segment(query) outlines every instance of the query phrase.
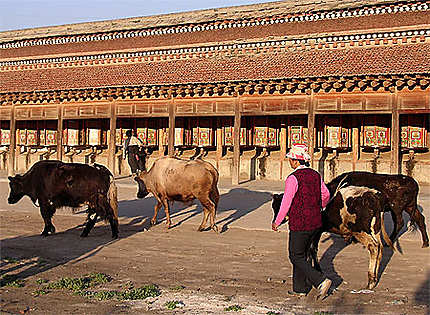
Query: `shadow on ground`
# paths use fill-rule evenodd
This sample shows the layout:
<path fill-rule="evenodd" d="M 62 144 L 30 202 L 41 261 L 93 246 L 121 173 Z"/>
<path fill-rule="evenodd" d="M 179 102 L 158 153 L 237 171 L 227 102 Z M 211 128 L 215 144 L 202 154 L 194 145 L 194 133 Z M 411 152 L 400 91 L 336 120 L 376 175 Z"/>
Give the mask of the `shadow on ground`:
<path fill-rule="evenodd" d="M 215 222 L 218 226 L 222 225 L 221 232 L 228 230 L 229 225 L 254 211 L 272 199 L 271 193 L 265 192 L 254 191 L 244 188 L 234 188 L 220 196 L 220 201 L 218 207 L 217 216 L 223 217 Z M 156 201 L 152 195 L 148 195 L 148 198 L 122 201 L 119 210 L 119 216 L 122 217 L 132 218 L 137 216 L 141 216 L 148 219 L 152 218 Z M 201 204 L 196 200 L 192 204 L 185 205 L 179 202 L 174 203 L 170 210 L 170 214 L 173 224 L 171 228 L 174 228 L 189 220 L 199 214 L 203 215 L 203 210 Z M 166 218 L 164 208 L 159 211 L 156 221 L 161 222 Z M 174 222 L 175 218 L 180 218 L 178 222 Z M 272 218 L 267 218 L 268 222 Z M 266 218 L 261 219 L 266 221 Z"/>

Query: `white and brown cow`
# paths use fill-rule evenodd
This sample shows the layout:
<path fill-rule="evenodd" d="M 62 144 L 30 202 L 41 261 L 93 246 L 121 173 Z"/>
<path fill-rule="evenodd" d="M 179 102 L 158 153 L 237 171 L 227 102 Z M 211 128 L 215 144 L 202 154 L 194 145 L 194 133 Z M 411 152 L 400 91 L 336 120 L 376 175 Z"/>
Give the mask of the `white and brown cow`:
<path fill-rule="evenodd" d="M 367 289 L 373 289 L 377 284 L 377 278 L 382 255 L 383 246 L 382 241 L 381 234 L 387 244 L 394 250 L 393 245 L 385 230 L 383 218 L 384 213 L 383 206 L 385 201 L 382 193 L 374 189 L 358 186 L 349 186 L 339 189 L 322 213 L 323 225 L 321 231 L 314 240 L 310 255 L 311 253 L 316 268 L 321 270 L 320 266 L 317 259 L 318 243 L 321 236 L 322 232 L 329 232 L 341 235 L 348 240 L 355 240 L 362 244 L 368 249 L 370 257 L 369 264 Z M 276 218 L 282 199 L 282 194 L 275 194 L 273 197 L 272 207 Z"/>

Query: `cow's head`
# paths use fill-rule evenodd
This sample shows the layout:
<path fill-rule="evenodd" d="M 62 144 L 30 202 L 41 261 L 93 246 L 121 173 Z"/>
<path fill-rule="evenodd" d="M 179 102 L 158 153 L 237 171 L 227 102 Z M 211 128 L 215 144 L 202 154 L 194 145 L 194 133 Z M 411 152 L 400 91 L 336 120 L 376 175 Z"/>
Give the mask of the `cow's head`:
<path fill-rule="evenodd" d="M 134 179 L 138 184 L 138 188 L 137 197 L 139 198 L 143 198 L 149 194 L 149 191 L 148 191 L 144 182 L 140 177 L 141 176 L 138 176 L 134 177 Z"/>
<path fill-rule="evenodd" d="M 14 204 L 18 202 L 25 195 L 23 179 L 21 175 L 16 175 L 15 177 L 9 176 L 8 179 L 9 179 L 10 193 L 8 199 L 8 203 L 10 204 Z"/>
<path fill-rule="evenodd" d="M 273 194 L 272 197 L 272 207 L 274 215 L 273 218 L 272 223 L 275 221 L 277 216 L 279 212 L 283 197 L 283 194 Z M 287 222 L 286 221 L 285 217 L 284 220 L 281 222 L 283 223 Z"/>

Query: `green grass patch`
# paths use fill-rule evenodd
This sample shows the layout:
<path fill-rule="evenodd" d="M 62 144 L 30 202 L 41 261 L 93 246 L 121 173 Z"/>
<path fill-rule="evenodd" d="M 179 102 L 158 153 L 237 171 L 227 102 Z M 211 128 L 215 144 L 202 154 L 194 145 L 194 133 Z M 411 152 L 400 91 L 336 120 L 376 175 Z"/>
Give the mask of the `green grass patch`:
<path fill-rule="evenodd" d="M 49 280 L 40 278 L 36 280 L 36 284 L 41 285 L 49 282 Z"/>
<path fill-rule="evenodd" d="M 0 280 L 0 287 L 6 286 L 9 287 L 24 287 L 25 285 L 25 281 L 17 278 L 17 277 L 18 276 L 5 274 L 5 275 L 2 276 Z"/>
<path fill-rule="evenodd" d="M 139 288 L 135 288 L 121 292 L 119 299 L 124 300 L 136 300 L 145 299 L 149 297 L 156 297 L 160 295 L 161 295 L 161 291 L 159 290 L 158 286 L 157 286 L 153 284 L 149 285 L 143 286 Z"/>
<path fill-rule="evenodd" d="M 55 282 L 49 283 L 47 287 L 49 289 L 67 289 L 75 292 L 82 291 L 95 286 L 109 282 L 113 279 L 110 276 L 102 273 L 92 273 L 80 278 L 68 278 L 70 277 L 62 278 Z"/>
<path fill-rule="evenodd" d="M 9 263 L 19 263 L 20 261 L 20 259 L 15 258 L 7 256 L 1 258 L 4 262 Z"/>
<path fill-rule="evenodd" d="M 170 310 L 176 309 L 176 308 L 185 306 L 183 302 L 179 301 L 169 301 L 165 303 L 166 308 Z"/>
<path fill-rule="evenodd" d="M 186 286 L 180 285 L 176 285 L 178 286 L 174 286 L 170 288 L 170 290 L 175 291 L 180 291 L 186 288 L 184 287 Z"/>
<path fill-rule="evenodd" d="M 233 311 L 237 312 L 242 310 L 244 308 L 242 307 L 241 306 L 236 304 L 237 305 L 232 305 L 225 308 L 224 311 Z"/>
<path fill-rule="evenodd" d="M 265 314 L 268 315 L 280 315 L 281 313 L 273 311 L 269 311 Z"/>
<path fill-rule="evenodd" d="M 45 289 L 37 289 L 39 290 L 35 290 L 33 293 L 33 296 L 37 297 L 40 296 L 45 295 L 49 293 L 49 291 Z"/>

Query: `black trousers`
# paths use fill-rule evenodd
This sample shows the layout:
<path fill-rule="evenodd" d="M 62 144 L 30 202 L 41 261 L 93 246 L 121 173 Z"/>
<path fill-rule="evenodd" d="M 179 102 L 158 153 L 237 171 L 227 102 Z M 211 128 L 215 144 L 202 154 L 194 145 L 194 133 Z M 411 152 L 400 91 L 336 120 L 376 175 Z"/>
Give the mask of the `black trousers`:
<path fill-rule="evenodd" d="M 138 169 L 139 170 L 145 170 L 145 159 L 144 157 L 140 155 L 139 148 L 136 144 L 132 146 L 128 146 L 128 162 L 132 173 L 136 173 Z"/>
<path fill-rule="evenodd" d="M 311 260 L 310 249 L 311 243 L 316 234 L 318 233 L 319 229 L 309 231 L 290 231 L 289 236 L 289 258 L 293 266 L 293 291 L 299 293 L 309 293 L 313 286 L 318 287 L 325 278 L 324 274 L 312 267 Z"/>

